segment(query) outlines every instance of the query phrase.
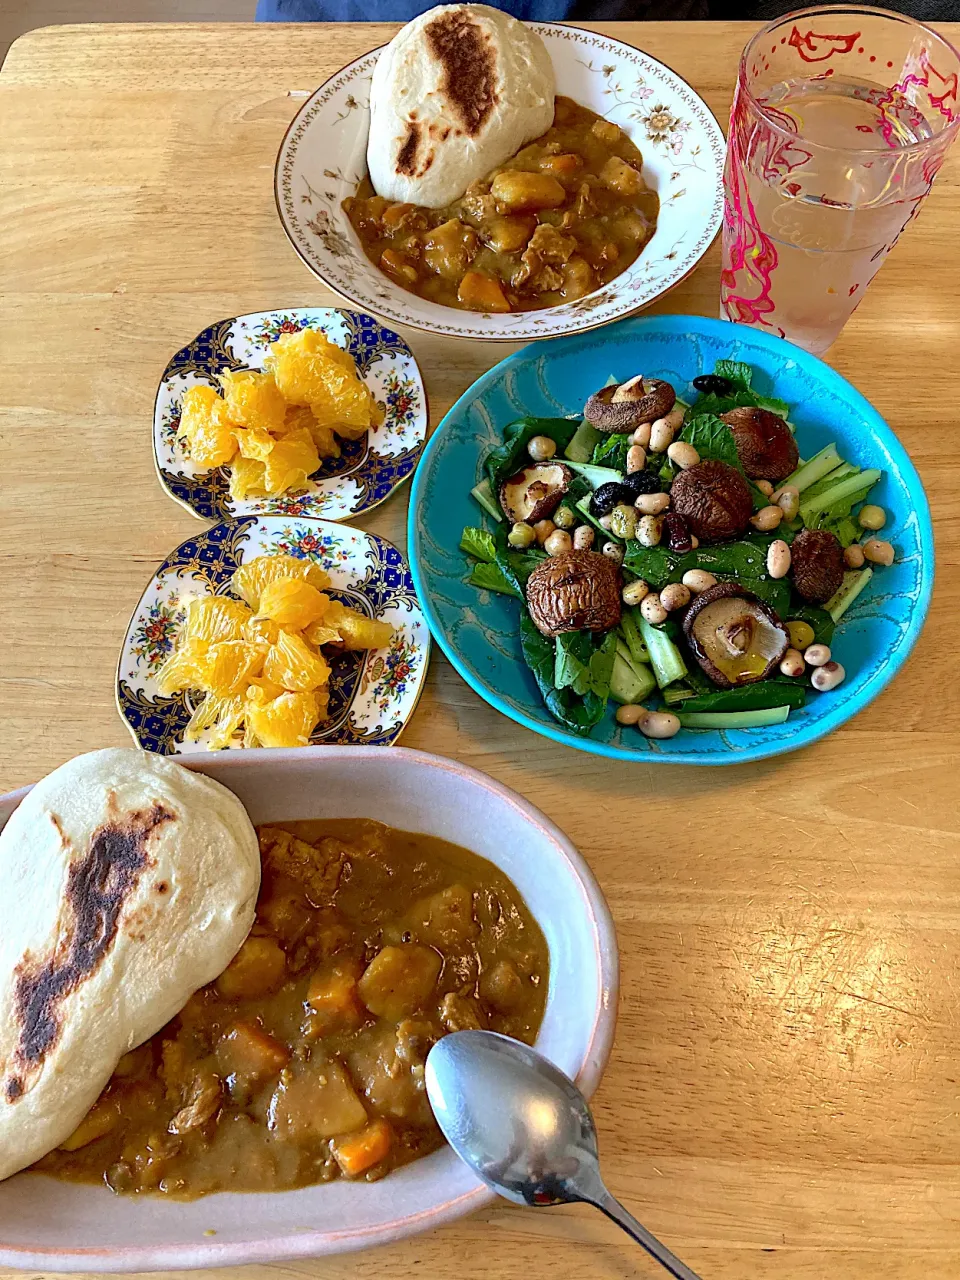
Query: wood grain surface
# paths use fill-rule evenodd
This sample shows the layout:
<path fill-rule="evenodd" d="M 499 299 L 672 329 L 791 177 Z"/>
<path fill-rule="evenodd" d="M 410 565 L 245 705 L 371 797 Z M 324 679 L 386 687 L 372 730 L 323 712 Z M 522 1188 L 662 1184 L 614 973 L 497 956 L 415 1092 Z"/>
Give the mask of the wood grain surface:
<path fill-rule="evenodd" d="M 951 157 L 926 204 L 828 357 L 875 404 L 907 445 L 929 492 L 937 533 L 938 578 L 932 613 L 914 655 L 891 689 L 833 737 L 792 757 L 711 771 L 615 763 L 550 744 L 493 712 L 435 654 L 428 690 L 403 742 L 467 761 L 534 799 L 585 852 L 611 902 L 619 931 L 624 981 L 616 1047 L 595 1103 L 604 1168 L 613 1192 L 708 1280 L 954 1280 L 960 1272 L 960 1165 L 958 993 L 960 989 L 960 692 L 956 658 L 960 575 L 957 393 L 960 155 Z M 37 778 L 77 752 L 130 741 L 113 702 L 115 664 L 129 615 L 153 569 L 197 524 L 159 489 L 151 459 L 151 411 L 158 378 L 169 355 L 211 320 L 247 311 L 332 302 L 288 247 L 273 206 L 272 171 L 278 143 L 301 98 L 345 61 L 388 38 L 394 27 L 90 26 L 36 31 L 14 43 L 0 78 L 0 259 L 3 285 L 0 386 L 0 791 Z M 650 1278 L 660 1273 L 611 1225 L 590 1210 L 519 1211 L 500 1204 L 463 1223 L 391 1248 L 319 1262 L 250 1267 L 243 1280 L 543 1277 Z M 747 24 L 631 24 L 602 28 L 643 47 L 688 78 L 724 122 Z M 428 387 L 433 420 L 507 348 L 409 333 Z M 698 271 L 654 309 L 716 315 L 719 253 L 716 245 Z M 407 493 L 402 489 L 362 524 L 402 544 Z"/>

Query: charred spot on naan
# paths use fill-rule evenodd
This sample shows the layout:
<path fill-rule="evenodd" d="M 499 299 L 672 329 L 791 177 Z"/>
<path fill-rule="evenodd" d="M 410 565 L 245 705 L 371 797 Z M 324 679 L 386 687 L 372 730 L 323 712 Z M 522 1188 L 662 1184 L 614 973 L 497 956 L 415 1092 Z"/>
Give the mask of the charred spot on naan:
<path fill-rule="evenodd" d="M 442 68 L 441 91 L 448 99 L 452 108 L 460 119 L 464 131 L 470 138 L 479 134 L 498 103 L 497 84 L 497 55 L 488 35 L 474 20 L 469 11 L 464 8 L 441 13 L 423 29 L 428 48 Z"/>
<path fill-rule="evenodd" d="M 9 1074 L 4 1084 L 4 1096 L 11 1103 L 22 1097 L 28 1087 L 27 1076 L 38 1074 L 48 1053 L 57 1045 L 62 1029 L 60 1009 L 63 1002 L 98 970 L 116 936 L 121 912 L 150 861 L 147 849 L 148 838 L 160 826 L 175 819 L 175 813 L 156 802 L 147 810 L 117 817 L 95 830 L 86 853 L 69 864 L 66 889 L 68 922 L 52 953 L 39 959 L 26 954 L 16 969 L 15 1014 L 19 1027 L 18 1043 L 12 1057 L 17 1069 Z M 67 840 L 55 815 L 50 816 L 65 845 Z"/>

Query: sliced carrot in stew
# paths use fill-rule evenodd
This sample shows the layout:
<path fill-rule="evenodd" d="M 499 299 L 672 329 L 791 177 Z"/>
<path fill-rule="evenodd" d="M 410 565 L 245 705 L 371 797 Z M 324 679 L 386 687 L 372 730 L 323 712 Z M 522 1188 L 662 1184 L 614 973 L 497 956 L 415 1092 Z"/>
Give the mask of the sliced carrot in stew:
<path fill-rule="evenodd" d="M 492 278 L 475 271 L 467 271 L 463 277 L 458 289 L 458 300 L 466 307 L 473 310 L 487 312 L 510 312 L 510 305 L 498 283 Z"/>
<path fill-rule="evenodd" d="M 365 1018 L 357 993 L 357 979 L 359 975 L 359 963 L 353 960 L 336 960 L 328 966 L 315 972 L 311 979 L 307 995 L 307 1001 L 319 1020 L 320 1030 L 325 1033 L 338 1029 L 359 1026 Z"/>
<path fill-rule="evenodd" d="M 359 1132 L 334 1142 L 333 1153 L 343 1173 L 351 1177 L 358 1176 L 382 1161 L 389 1153 L 393 1140 L 393 1133 L 388 1121 L 379 1118 Z"/>

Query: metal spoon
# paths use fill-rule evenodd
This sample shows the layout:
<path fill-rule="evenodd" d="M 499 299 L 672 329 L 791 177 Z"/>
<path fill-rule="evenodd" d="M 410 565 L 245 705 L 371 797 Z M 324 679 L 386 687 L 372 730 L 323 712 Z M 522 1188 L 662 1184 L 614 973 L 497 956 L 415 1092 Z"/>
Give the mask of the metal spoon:
<path fill-rule="evenodd" d="M 698 1276 L 639 1223 L 607 1190 L 600 1176 L 595 1125 L 587 1103 L 575 1085 L 548 1060 L 520 1042 L 490 1031 L 465 1031 L 446 1036 L 431 1049 L 426 1062 L 426 1090 L 440 1129 L 458 1156 L 496 1192 L 515 1203 L 537 1207 L 579 1202 L 595 1205 L 647 1250 L 676 1280 L 699 1280 Z"/>

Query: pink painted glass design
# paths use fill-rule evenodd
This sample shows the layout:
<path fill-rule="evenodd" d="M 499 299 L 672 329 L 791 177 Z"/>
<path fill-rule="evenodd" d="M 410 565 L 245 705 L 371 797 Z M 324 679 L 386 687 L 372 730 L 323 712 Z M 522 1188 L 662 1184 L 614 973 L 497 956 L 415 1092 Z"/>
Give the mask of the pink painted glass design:
<path fill-rule="evenodd" d="M 728 319 L 776 333 L 819 355 L 833 343 L 907 224 L 915 217 L 960 127 L 958 92 L 960 54 L 934 31 L 903 15 L 867 7 L 832 5 L 805 10 L 780 18 L 757 34 L 742 54 L 731 114 L 724 179 L 723 264 L 721 278 L 721 313 Z"/>

